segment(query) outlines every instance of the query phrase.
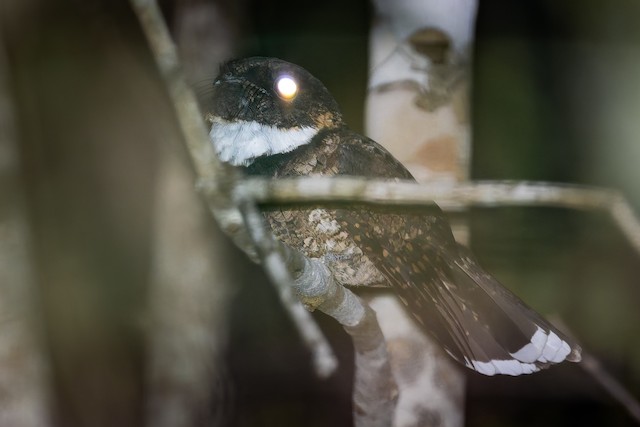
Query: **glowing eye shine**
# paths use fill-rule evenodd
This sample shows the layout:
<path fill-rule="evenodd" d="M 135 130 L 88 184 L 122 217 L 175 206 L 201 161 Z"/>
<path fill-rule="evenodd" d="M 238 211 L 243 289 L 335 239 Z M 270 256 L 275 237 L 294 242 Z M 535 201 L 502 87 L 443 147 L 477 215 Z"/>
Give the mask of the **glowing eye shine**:
<path fill-rule="evenodd" d="M 282 76 L 277 80 L 276 87 L 279 96 L 286 100 L 292 100 L 297 95 L 298 91 L 298 85 L 296 81 L 292 77 L 288 76 Z"/>

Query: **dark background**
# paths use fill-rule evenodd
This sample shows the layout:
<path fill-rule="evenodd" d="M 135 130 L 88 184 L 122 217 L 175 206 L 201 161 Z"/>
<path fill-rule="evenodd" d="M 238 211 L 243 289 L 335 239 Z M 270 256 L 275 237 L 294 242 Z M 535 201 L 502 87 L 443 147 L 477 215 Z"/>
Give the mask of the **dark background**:
<path fill-rule="evenodd" d="M 640 128 L 635 124 L 640 110 L 638 75 L 640 71 L 639 4 L 629 1 L 616 0 L 611 2 L 482 1 L 479 8 L 473 79 L 473 178 L 557 181 L 603 186 L 623 190 L 637 210 L 640 206 L 640 191 L 637 187 Z M 592 354 L 636 395 L 640 395 L 640 314 L 637 308 L 640 295 L 636 282 L 640 269 L 639 258 L 606 214 L 547 208 L 475 209 L 469 213 L 473 249 L 485 267 L 536 309 L 561 319 Z M 341 331 L 321 315 L 317 316 L 335 345 L 343 362 L 337 376 L 325 382 L 314 379 L 310 371 L 309 357 L 277 303 L 275 295 L 253 269 L 233 305 L 233 328 L 228 358 L 234 407 L 229 417 L 231 425 L 350 425 L 350 344 Z M 244 34 L 237 54 L 275 56 L 303 65 L 324 82 L 342 106 L 348 123 L 361 132 L 367 70 L 367 34 L 372 12 L 369 2 L 328 0 L 322 2 L 250 1 L 241 17 Z M 633 425 L 632 419 L 579 366 L 566 364 L 532 376 L 513 378 L 488 378 L 468 373 L 467 426 Z"/>
<path fill-rule="evenodd" d="M 50 370 L 54 423 L 66 426 L 140 426 L 148 415 L 148 369 L 153 350 L 148 347 L 150 292 L 156 286 L 152 272 L 156 243 L 157 197 L 164 159 L 186 158 L 172 108 L 132 9 L 126 0 L 9 0 L 0 3 L 0 76 L 0 108 L 0 224 L 11 216 L 25 230 L 21 247 L 1 234 L 0 255 L 6 279 L 0 282 L 3 299 L 2 328 L 2 372 L 0 384 L 3 406 L 0 425 L 10 413 L 29 412 L 11 398 L 23 392 L 30 357 L 42 357 Z M 630 0 L 568 2 L 485 0 L 480 4 L 473 82 L 473 179 L 546 180 L 603 186 L 621 190 L 639 213 L 640 105 L 640 4 Z M 207 359 L 196 380 L 176 376 L 156 387 L 170 404 L 183 399 L 204 426 L 222 417 L 224 426 L 351 426 L 352 345 L 339 326 L 319 313 L 317 317 L 342 361 L 338 374 L 324 382 L 313 377 L 309 356 L 262 273 L 227 241 L 217 241 L 212 219 L 196 209 L 191 218 L 204 215 L 200 236 L 211 236 L 211 265 L 229 265 L 238 276 L 231 308 L 231 329 L 196 317 L 177 298 L 166 314 L 182 314 L 172 338 L 185 337 L 186 346 L 162 354 L 168 378 Z M 639 258 L 606 214 L 546 208 L 494 208 L 469 211 L 473 249 L 484 266 L 535 308 L 562 320 L 604 367 L 639 397 L 640 393 L 640 361 L 638 297 Z M 315 2 L 218 0 L 229 15 L 229 27 L 238 34 L 235 55 L 272 55 L 299 63 L 321 79 L 336 97 L 353 129 L 361 131 L 367 72 L 367 39 L 372 10 L 368 2 L 328 0 Z M 632 425 L 632 419 L 578 365 L 568 364 L 523 378 L 487 378 L 468 372 L 467 425 L 474 426 Z M 10 348 L 4 343 L 23 336 L 12 327 L 26 312 L 41 329 L 42 348 Z M 189 273 L 191 240 L 170 241 L 178 271 Z M 229 332 L 224 381 L 219 381 L 214 348 Z M 170 23 L 175 7 L 195 7 L 200 0 L 162 1 Z M 203 395 L 216 388 L 211 402 L 191 401 L 190 387 L 204 384 Z M 198 89 L 217 73 L 213 64 L 193 81 Z M 8 289 L 25 291 L 12 308 L 5 298 Z M 226 272 L 211 278 L 211 289 L 223 288 Z M 172 281 L 179 296 L 195 296 L 179 281 Z M 208 313 L 225 311 L 218 305 L 193 305 Z M 185 176 L 185 188 L 192 188 L 193 176 Z M 184 215 L 186 206 L 178 204 L 176 211 Z"/>

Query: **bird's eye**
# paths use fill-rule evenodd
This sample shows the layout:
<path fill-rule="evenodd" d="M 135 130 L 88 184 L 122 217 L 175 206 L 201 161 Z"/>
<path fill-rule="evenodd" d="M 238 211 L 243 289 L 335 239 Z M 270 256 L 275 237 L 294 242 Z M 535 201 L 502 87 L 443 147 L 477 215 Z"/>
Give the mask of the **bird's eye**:
<path fill-rule="evenodd" d="M 276 81 L 275 89 L 279 97 L 287 101 L 291 101 L 297 96 L 298 92 L 298 85 L 295 79 L 288 75 L 284 75 L 279 77 Z"/>

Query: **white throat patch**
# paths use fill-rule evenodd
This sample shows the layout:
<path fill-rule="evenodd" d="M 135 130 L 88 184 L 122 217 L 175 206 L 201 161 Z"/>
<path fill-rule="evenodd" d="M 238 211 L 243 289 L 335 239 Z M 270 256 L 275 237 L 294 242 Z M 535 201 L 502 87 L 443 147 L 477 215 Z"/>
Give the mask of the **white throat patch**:
<path fill-rule="evenodd" d="M 212 120 L 212 125 L 209 136 L 216 152 L 222 161 L 237 166 L 247 166 L 254 162 L 256 158 L 261 156 L 286 153 L 308 143 L 319 130 L 311 127 L 301 127 L 294 129 L 282 129 L 254 122 L 243 121 L 231 122 L 215 117 Z"/>

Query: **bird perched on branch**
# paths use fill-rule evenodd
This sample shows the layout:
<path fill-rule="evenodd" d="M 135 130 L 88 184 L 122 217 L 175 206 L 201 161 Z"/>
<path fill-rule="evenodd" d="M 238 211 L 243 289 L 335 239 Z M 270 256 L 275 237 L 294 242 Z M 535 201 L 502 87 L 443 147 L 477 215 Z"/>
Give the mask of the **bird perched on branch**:
<path fill-rule="evenodd" d="M 310 257 L 322 259 L 340 283 L 353 286 L 384 286 L 391 287 L 419 325 L 439 342 L 448 354 L 471 369 L 486 375 L 502 374 L 511 375 L 529 374 L 566 360 L 576 362 L 580 360 L 581 348 L 524 303 L 479 266 L 467 250 L 456 242 L 441 209 L 435 204 L 425 209 L 398 212 L 362 206 L 336 207 L 308 206 L 301 208 L 283 207 L 265 212 L 265 216 L 276 238 Z M 344 122 L 337 103 L 321 82 L 301 67 L 275 58 L 254 57 L 226 63 L 213 83 L 211 104 L 207 106 L 207 119 L 211 123 L 210 138 L 222 161 L 241 168 L 248 174 L 271 177 L 322 176 L 344 175 L 393 180 L 414 180 L 406 168 L 379 144 L 350 130 Z"/>

